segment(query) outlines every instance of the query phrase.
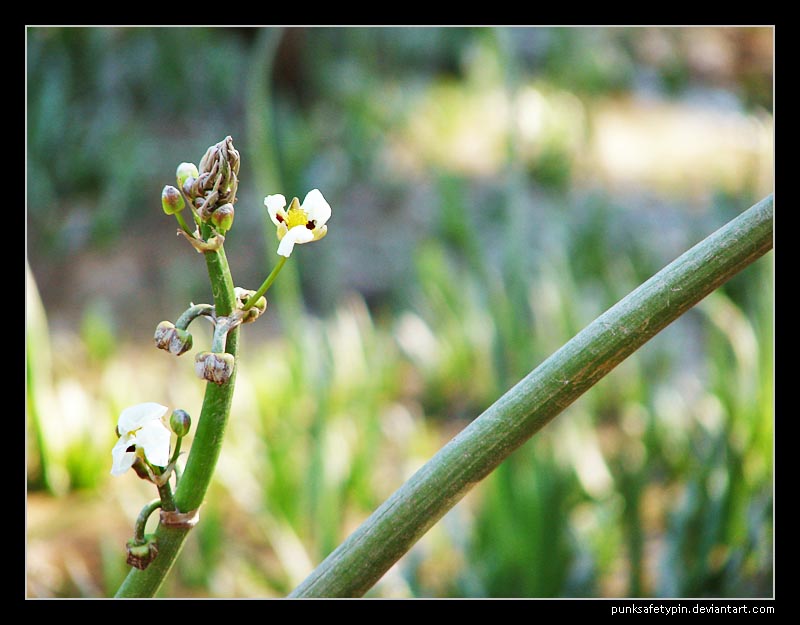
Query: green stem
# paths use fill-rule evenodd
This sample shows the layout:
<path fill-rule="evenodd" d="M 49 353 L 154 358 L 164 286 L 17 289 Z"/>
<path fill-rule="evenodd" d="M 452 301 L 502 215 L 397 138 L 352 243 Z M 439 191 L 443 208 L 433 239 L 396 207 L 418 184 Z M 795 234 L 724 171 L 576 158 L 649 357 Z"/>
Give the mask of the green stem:
<path fill-rule="evenodd" d="M 242 308 L 243 312 L 249 310 L 258 300 L 262 296 L 263 296 L 270 287 L 283 267 L 287 260 L 287 257 L 281 256 L 278 262 L 264 282 L 254 295 L 249 298 L 244 304 Z"/>
<path fill-rule="evenodd" d="M 506 393 L 455 437 L 385 502 L 308 576 L 289 596 L 296 597 L 353 597 L 363 595 L 431 527 L 475 485 L 546 424 L 652 337 L 710 293 L 772 248 L 773 199 L 770 195 L 685 253 L 600 316 Z"/>
<path fill-rule="evenodd" d="M 162 503 L 162 508 L 167 511 L 174 511 L 176 507 L 172 490 L 168 481 L 162 485 L 157 487 L 161 503 Z"/>
<path fill-rule="evenodd" d="M 192 235 L 192 231 L 188 227 L 181 213 L 173 213 L 180 226 L 187 234 Z"/>
<path fill-rule="evenodd" d="M 145 540 L 144 538 L 145 534 L 146 523 L 153 512 L 162 506 L 162 502 L 160 499 L 156 499 L 145 505 L 143 508 L 137 518 L 134 528 L 134 539 L 137 544 L 144 544 Z"/>
<path fill-rule="evenodd" d="M 185 469 L 174 494 L 175 505 L 180 512 L 189 512 L 200 507 L 210 483 L 221 450 L 233 395 L 236 373 L 236 366 L 231 378 L 222 385 L 207 383 L 203 404 L 195 436 Z M 170 527 L 159 524 L 155 533 L 159 550 L 158 557 L 144 570 L 132 568 L 116 593 L 115 597 L 152 597 L 158 591 L 180 553 L 190 529 Z M 205 256 L 214 299 L 216 313 L 221 316 L 229 316 L 235 307 L 234 287 L 224 250 L 220 247 L 218 251 L 205 252 Z M 238 327 L 228 332 L 226 352 L 236 357 L 238 350 Z"/>
<path fill-rule="evenodd" d="M 221 353 L 225 351 L 227 339 L 231 326 L 228 322 L 228 318 L 222 317 L 217 319 L 217 320 L 213 335 L 211 349 L 211 353 Z"/>
<path fill-rule="evenodd" d="M 214 306 L 207 304 L 198 304 L 192 306 L 183 313 L 175 322 L 175 327 L 182 330 L 187 330 L 191 322 L 199 316 L 212 316 L 214 313 Z"/>
<path fill-rule="evenodd" d="M 179 456 L 183 437 L 179 435 L 176 440 L 175 448 L 172 456 L 170 460 L 169 465 L 176 461 Z M 176 468 L 172 470 L 176 470 L 177 466 Z"/>
<path fill-rule="evenodd" d="M 198 227 L 202 227 L 202 222 L 194 204 L 191 199 L 183 190 L 184 189 L 179 189 L 184 198 L 185 202 L 188 206 L 193 216 L 193 218 Z M 190 231 L 189 234 L 193 234 Z"/>

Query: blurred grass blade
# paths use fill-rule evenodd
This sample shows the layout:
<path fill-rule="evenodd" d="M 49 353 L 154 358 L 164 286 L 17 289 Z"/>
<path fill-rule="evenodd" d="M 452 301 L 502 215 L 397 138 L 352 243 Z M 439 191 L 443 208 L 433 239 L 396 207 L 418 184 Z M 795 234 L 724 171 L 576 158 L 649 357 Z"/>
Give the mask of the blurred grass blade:
<path fill-rule="evenodd" d="M 46 427 L 43 423 L 43 411 L 48 403 L 48 398 L 52 393 L 52 376 L 51 353 L 46 314 L 33 275 L 26 261 L 26 327 L 25 332 L 26 354 L 26 411 L 28 424 L 34 445 L 30 451 L 34 452 L 38 463 L 37 475 L 28 474 L 29 487 L 39 486 L 51 492 L 62 492 L 64 479 L 59 479 L 51 474 L 50 449 L 45 438 Z"/>
<path fill-rule="evenodd" d="M 710 293 L 772 248 L 773 198 L 771 194 L 699 243 L 648 280 L 599 317 L 506 393 L 453 439 L 386 501 L 290 594 L 294 597 L 336 597 L 361 596 L 432 526 L 474 486 L 534 434 L 652 337 Z"/>

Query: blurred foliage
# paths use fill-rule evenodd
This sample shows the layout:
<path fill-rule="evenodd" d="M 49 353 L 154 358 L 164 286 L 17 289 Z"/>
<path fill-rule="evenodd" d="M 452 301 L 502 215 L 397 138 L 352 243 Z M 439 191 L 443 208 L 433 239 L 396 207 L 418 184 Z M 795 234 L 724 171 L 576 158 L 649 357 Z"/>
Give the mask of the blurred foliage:
<path fill-rule="evenodd" d="M 231 133 L 243 158 L 236 226 L 225 243 L 237 285 L 255 287 L 274 262 L 274 231 L 259 207 L 267 192 L 301 196 L 318 186 L 334 208 L 328 238 L 295 254 L 271 293 L 268 320 L 246 327 L 230 431 L 202 517 L 164 589 L 164 596 L 279 596 L 286 593 L 453 434 L 594 318 L 669 261 L 772 189 L 772 30 L 763 28 L 292 28 L 29 28 L 28 33 L 28 276 L 26 313 L 29 523 L 27 588 L 30 596 L 95 596 L 113 593 L 125 573 L 122 548 L 141 505 L 154 495 L 132 475 L 113 480 L 107 475 L 116 417 L 126 405 L 153 400 L 199 414 L 202 388 L 189 363 L 147 348 L 156 323 L 209 296 L 202 259 L 174 237 L 174 224 L 159 211 L 159 194 L 181 160 L 198 160 L 208 145 Z M 772 260 L 761 260 L 657 337 L 521 449 L 441 521 L 372 591 L 373 596 L 767 596 L 772 593 Z M 197 328 L 194 349 L 207 349 L 211 334 Z M 675 134 L 674 146 L 657 143 Z"/>

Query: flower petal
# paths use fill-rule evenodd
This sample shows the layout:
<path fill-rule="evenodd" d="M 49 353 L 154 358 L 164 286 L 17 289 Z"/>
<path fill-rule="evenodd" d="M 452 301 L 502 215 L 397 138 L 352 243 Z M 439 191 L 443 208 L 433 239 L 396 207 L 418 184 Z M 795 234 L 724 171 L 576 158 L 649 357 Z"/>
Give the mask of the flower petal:
<path fill-rule="evenodd" d="M 118 424 L 118 429 L 123 438 L 128 432 L 132 432 L 144 426 L 147 422 L 159 419 L 168 411 L 167 407 L 154 402 L 148 402 L 129 407 L 123 410 L 119 417 Z"/>
<path fill-rule="evenodd" d="M 126 451 L 131 444 L 130 437 L 124 436 L 120 438 L 112 449 L 112 463 L 111 474 L 117 476 L 121 475 L 128 471 L 133 464 L 135 457 L 135 453 Z"/>
<path fill-rule="evenodd" d="M 327 233 L 327 225 L 323 225 L 320 227 L 316 227 L 312 232 L 313 236 L 313 240 L 318 240 L 324 237 Z"/>
<path fill-rule="evenodd" d="M 277 230 L 277 234 L 279 241 L 280 239 L 281 241 L 288 231 L 288 227 L 283 223 L 282 223 L 278 225 Z"/>
<path fill-rule="evenodd" d="M 295 226 L 289 230 L 281 240 L 278 249 L 277 253 L 288 258 L 291 254 L 294 246 L 297 243 L 306 243 L 313 240 L 314 236 L 311 230 L 310 230 L 304 226 Z"/>
<path fill-rule="evenodd" d="M 274 224 L 280 226 L 281 221 L 276 218 L 279 213 L 285 221 L 285 213 L 284 208 L 286 205 L 286 198 L 281 194 L 276 194 L 274 195 L 265 196 L 264 203 L 267 208 L 270 217 Z"/>
<path fill-rule="evenodd" d="M 331 207 L 318 189 L 314 189 L 308 192 L 302 204 L 302 208 L 307 214 L 309 219 L 316 222 L 317 227 L 324 225 L 331 216 Z"/>
<path fill-rule="evenodd" d="M 136 440 L 137 447 L 143 449 L 147 460 L 152 464 L 158 466 L 165 466 L 169 463 L 170 441 L 170 432 L 160 420 L 158 421 L 150 421 L 137 433 Z"/>

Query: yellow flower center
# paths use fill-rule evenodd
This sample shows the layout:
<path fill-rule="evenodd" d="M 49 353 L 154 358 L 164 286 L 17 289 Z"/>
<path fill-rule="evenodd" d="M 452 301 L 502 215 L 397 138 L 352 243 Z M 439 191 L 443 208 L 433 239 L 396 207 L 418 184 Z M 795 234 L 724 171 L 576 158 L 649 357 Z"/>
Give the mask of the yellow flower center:
<path fill-rule="evenodd" d="M 287 212 L 286 226 L 289 229 L 299 225 L 305 226 L 308 221 L 308 217 L 306 213 L 301 209 L 292 209 Z"/>
<path fill-rule="evenodd" d="M 278 221 L 282 222 L 286 227 L 287 230 L 290 230 L 296 226 L 304 226 L 310 230 L 313 230 L 317 224 L 312 221 L 309 221 L 307 212 L 300 208 L 300 200 L 294 198 L 289 206 L 285 219 L 278 214 Z"/>

